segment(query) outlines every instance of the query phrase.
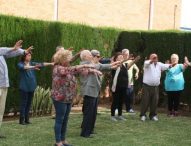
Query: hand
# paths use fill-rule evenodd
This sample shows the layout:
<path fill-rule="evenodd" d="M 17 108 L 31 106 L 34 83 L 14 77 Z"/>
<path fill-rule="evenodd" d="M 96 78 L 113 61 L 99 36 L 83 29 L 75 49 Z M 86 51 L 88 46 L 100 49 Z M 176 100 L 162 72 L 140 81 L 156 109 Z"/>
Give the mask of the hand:
<path fill-rule="evenodd" d="M 184 62 L 184 63 L 188 65 L 189 67 L 191 65 L 187 57 L 185 55 Z"/>
<path fill-rule="evenodd" d="M 41 64 L 37 64 L 36 63 L 35 68 L 38 68 L 40 71 L 40 67 L 42 67 L 42 65 Z"/>
<path fill-rule="evenodd" d="M 97 70 L 94 70 L 94 73 L 100 76 L 103 75 L 101 71 Z"/>
<path fill-rule="evenodd" d="M 137 72 L 135 75 L 135 79 L 137 80 L 139 76 Z"/>
<path fill-rule="evenodd" d="M 33 46 L 31 46 L 25 50 L 25 54 L 30 53 L 33 48 L 34 50 Z"/>
<path fill-rule="evenodd" d="M 20 41 L 17 41 L 13 48 L 14 51 L 17 50 L 22 47 L 23 40 L 18 40 Z"/>
<path fill-rule="evenodd" d="M 112 66 L 117 66 L 115 65 L 120 66 L 122 62 L 120 61 L 116 61 L 111 63 Z"/>

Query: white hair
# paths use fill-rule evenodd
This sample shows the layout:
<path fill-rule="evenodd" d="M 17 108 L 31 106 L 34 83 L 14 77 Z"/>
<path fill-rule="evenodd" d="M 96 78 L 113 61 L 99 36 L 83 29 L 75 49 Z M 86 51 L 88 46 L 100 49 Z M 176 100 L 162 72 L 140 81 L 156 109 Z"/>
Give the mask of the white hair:
<path fill-rule="evenodd" d="M 171 58 L 177 58 L 175 59 L 179 60 L 179 56 L 177 54 L 173 54 L 172 53 Z"/>
<path fill-rule="evenodd" d="M 91 54 L 92 53 L 88 50 L 84 50 L 80 53 L 80 57 L 82 61 L 85 61 L 86 60 L 86 56 L 87 54 Z"/>
<path fill-rule="evenodd" d="M 123 49 L 122 52 L 122 54 L 128 53 L 129 55 L 129 49 Z"/>

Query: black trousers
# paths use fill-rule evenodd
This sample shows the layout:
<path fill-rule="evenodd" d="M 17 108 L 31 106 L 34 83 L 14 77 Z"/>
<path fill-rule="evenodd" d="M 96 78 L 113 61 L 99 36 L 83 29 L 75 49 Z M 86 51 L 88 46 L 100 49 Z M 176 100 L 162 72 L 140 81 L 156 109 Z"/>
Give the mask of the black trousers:
<path fill-rule="evenodd" d="M 85 136 L 86 137 L 90 136 L 91 133 L 93 133 L 95 125 L 97 113 L 98 99 L 98 98 L 88 96 L 84 96 L 83 107 L 83 120 L 81 126 L 82 130 L 81 128 L 81 136 Z"/>
<path fill-rule="evenodd" d="M 180 100 L 181 92 L 183 91 L 167 91 L 168 99 L 168 110 L 171 111 L 178 111 Z"/>
<path fill-rule="evenodd" d="M 116 87 L 116 91 L 114 92 L 113 93 L 113 99 L 111 107 L 111 116 L 115 116 L 115 110 L 118 109 L 118 115 L 121 116 L 122 114 L 122 110 L 123 102 L 127 95 L 126 92 L 126 87 Z"/>

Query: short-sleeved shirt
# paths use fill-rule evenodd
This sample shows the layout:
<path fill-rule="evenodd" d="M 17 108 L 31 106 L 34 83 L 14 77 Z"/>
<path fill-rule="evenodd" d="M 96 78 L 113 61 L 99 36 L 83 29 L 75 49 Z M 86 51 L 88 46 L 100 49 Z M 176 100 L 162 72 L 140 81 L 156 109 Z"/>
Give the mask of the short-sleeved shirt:
<path fill-rule="evenodd" d="M 166 75 L 164 83 L 165 83 L 165 90 L 168 91 L 180 91 L 184 89 L 184 85 L 185 81 L 184 80 L 183 73 L 184 69 L 183 68 L 183 64 L 177 64 L 177 65 L 171 68 L 166 71 Z"/>

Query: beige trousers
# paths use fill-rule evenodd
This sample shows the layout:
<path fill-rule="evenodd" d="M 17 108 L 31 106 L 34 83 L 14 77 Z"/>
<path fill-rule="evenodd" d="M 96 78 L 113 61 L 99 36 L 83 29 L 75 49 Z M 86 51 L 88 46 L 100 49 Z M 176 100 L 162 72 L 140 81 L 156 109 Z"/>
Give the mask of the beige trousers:
<path fill-rule="evenodd" d="M 1 86 L 0 89 L 0 128 L 2 123 L 2 122 L 5 109 L 5 106 L 7 94 L 8 88 L 6 87 L 2 88 Z"/>

